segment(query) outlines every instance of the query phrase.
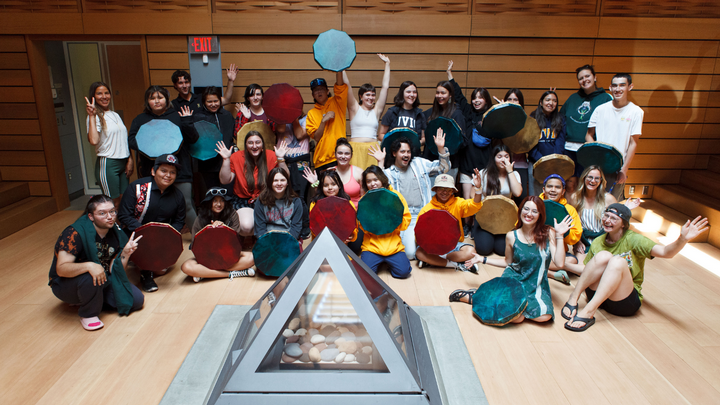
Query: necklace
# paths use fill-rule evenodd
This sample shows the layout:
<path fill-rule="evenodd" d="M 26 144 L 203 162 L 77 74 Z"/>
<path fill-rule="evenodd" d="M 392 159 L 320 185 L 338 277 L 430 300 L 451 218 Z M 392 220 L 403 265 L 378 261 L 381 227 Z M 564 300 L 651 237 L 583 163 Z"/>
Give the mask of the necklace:
<path fill-rule="evenodd" d="M 529 238 L 525 233 L 525 232 L 521 230 L 521 232 L 526 240 L 527 244 L 531 245 L 534 244 L 534 239 Z"/>

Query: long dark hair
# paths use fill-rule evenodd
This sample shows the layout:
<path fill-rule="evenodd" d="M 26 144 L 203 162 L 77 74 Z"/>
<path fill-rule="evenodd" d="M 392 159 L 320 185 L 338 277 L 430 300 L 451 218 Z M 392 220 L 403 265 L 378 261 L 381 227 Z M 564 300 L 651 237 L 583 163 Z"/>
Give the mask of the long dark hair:
<path fill-rule="evenodd" d="M 504 98 L 505 102 L 510 96 L 510 95 L 514 93 L 518 99 L 519 105 L 523 107 L 524 109 L 524 97 L 521 90 L 517 88 L 512 88 L 507 91 Z"/>
<path fill-rule="evenodd" d="M 89 95 L 88 99 L 92 101 L 95 96 L 95 93 L 99 87 L 105 87 L 111 93 L 108 85 L 102 81 L 98 81 L 91 84 L 89 90 Z M 104 117 L 105 111 L 101 108 L 96 108 L 96 115 L 101 123 L 101 127 L 103 130 L 106 129 L 106 123 Z"/>
<path fill-rule="evenodd" d="M 523 226 L 522 219 L 522 212 L 523 208 L 528 201 L 532 201 L 537 207 L 539 216 L 532 233 L 534 242 L 537 243 L 540 249 L 544 249 L 548 240 L 549 231 L 552 227 L 545 225 L 546 217 L 546 212 L 544 202 L 538 196 L 528 195 L 522 202 L 518 211 L 518 217 L 515 229 L 519 229 Z"/>
<path fill-rule="evenodd" d="M 553 91 L 545 91 L 542 95 L 538 103 L 536 110 L 531 113 L 531 117 L 535 118 L 541 130 L 546 128 L 549 120 L 551 130 L 557 135 L 562 130 L 563 122 L 563 117 L 559 112 L 559 100 L 557 94 Z M 547 117 L 545 114 L 542 106 L 544 98 L 551 94 L 555 96 L 556 100 L 556 107 Z"/>
<path fill-rule="evenodd" d="M 324 193 L 323 187 L 325 179 L 329 177 L 339 187 L 339 191 L 337 196 L 345 199 L 350 201 L 350 198 L 344 189 L 343 183 L 339 175 L 336 170 L 324 170 L 318 177 L 319 184 L 316 190 L 316 194 L 312 197 L 311 201 L 316 203 L 323 198 L 327 197 Z"/>
<path fill-rule="evenodd" d="M 470 103 L 472 107 L 472 102 L 476 97 L 479 92 L 481 96 L 481 98 L 486 102 L 483 108 L 479 110 L 473 110 L 480 114 L 483 114 L 492 107 L 492 100 L 489 91 L 483 87 L 479 87 L 472 91 Z"/>
<path fill-rule="evenodd" d="M 256 90 L 260 89 L 262 95 L 264 96 L 264 93 L 263 88 L 258 84 L 254 83 L 247 86 L 243 97 L 245 99 L 244 103 L 248 108 L 250 105 L 250 103 L 249 99 L 253 96 L 254 96 Z"/>
<path fill-rule="evenodd" d="M 86 208 L 84 214 L 85 215 L 93 213 L 98 205 L 104 203 L 109 202 L 113 203 L 113 200 L 109 196 L 102 194 L 93 196 L 86 205 Z"/>
<path fill-rule="evenodd" d="M 435 96 L 433 103 L 432 112 L 427 121 L 430 121 L 441 116 L 448 118 L 451 118 L 455 110 L 455 104 L 454 89 L 452 84 L 448 81 L 439 81 L 436 87 L 442 87 L 446 89 L 449 93 L 449 97 L 446 104 L 444 108 L 439 104 Z"/>
<path fill-rule="evenodd" d="M 244 176 L 250 193 L 256 189 L 262 191 L 266 186 L 265 180 L 267 173 L 267 156 L 265 150 L 265 141 L 258 131 L 249 131 L 245 137 L 244 141 L 245 148 L 243 153 L 245 158 L 244 171 Z M 257 160 L 257 166 L 254 158 L 247 147 L 247 140 L 252 136 L 258 136 L 262 141 L 262 150 Z M 257 183 L 255 185 L 254 173 L 256 166 L 258 170 Z"/>
<path fill-rule="evenodd" d="M 495 161 L 496 155 L 501 152 L 508 152 L 510 161 L 512 162 L 512 154 L 505 144 L 497 144 L 493 149 L 491 157 L 488 162 L 485 172 L 485 184 L 486 182 L 484 193 L 487 196 L 500 194 L 501 186 L 499 176 L 499 170 Z"/>
<path fill-rule="evenodd" d="M 154 114 L 149 104 L 149 99 L 154 93 L 158 93 L 165 98 L 166 102 L 166 111 L 171 108 L 168 90 L 161 86 L 153 85 L 146 90 L 144 98 L 144 112 L 148 114 Z"/>
<path fill-rule="evenodd" d="M 381 182 L 383 188 L 388 188 L 389 184 L 388 178 L 384 173 L 382 169 L 376 165 L 370 165 L 362 174 L 362 178 L 361 183 L 363 194 L 367 193 L 369 191 L 367 187 L 367 175 L 371 173 L 375 175 Z"/>
<path fill-rule="evenodd" d="M 232 219 L 232 217 L 237 215 L 236 211 L 233 208 L 232 204 L 221 196 L 215 196 L 211 199 L 202 203 L 198 209 L 198 217 L 202 228 L 216 220 L 222 221 L 225 225 L 228 225 Z M 225 204 L 223 209 L 217 216 L 212 210 L 213 201 L 215 197 L 223 198 Z"/>
<path fill-rule="evenodd" d="M 297 196 L 292 187 L 290 176 L 284 169 L 278 166 L 274 168 L 268 173 L 266 181 L 268 186 L 263 189 L 258 198 L 259 202 L 270 209 L 275 206 L 277 199 L 276 199 L 272 190 L 272 184 L 277 173 L 280 174 L 287 179 L 287 186 L 280 200 L 285 200 L 285 205 L 291 205 L 293 200 Z"/>
<path fill-rule="evenodd" d="M 404 91 L 410 86 L 415 86 L 417 92 L 417 86 L 414 82 L 410 81 L 404 81 L 400 86 L 398 92 L 395 96 L 393 101 L 396 107 L 402 108 L 404 103 Z M 416 108 L 420 105 L 419 94 L 411 107 Z"/>
<path fill-rule="evenodd" d="M 221 107 L 222 109 L 222 89 L 215 86 L 209 86 L 207 87 L 206 87 L 202 94 L 202 103 L 204 107 L 207 100 L 207 97 L 211 95 L 215 95 L 221 103 L 220 109 Z"/>

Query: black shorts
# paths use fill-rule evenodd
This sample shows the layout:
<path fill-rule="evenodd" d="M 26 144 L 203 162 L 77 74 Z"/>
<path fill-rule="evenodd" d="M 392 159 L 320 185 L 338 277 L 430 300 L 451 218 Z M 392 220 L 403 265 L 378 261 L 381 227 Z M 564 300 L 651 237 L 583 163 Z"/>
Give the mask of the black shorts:
<path fill-rule="evenodd" d="M 242 208 L 249 208 L 254 209 L 255 201 L 255 200 L 250 201 L 252 200 L 245 198 L 241 198 L 236 195 L 232 195 L 230 201 L 232 205 L 234 210 L 238 210 Z"/>
<path fill-rule="evenodd" d="M 606 300 L 601 304 L 599 308 L 603 309 L 609 313 L 618 316 L 632 316 L 639 310 L 641 303 L 637 290 L 633 288 L 632 292 L 625 298 L 619 301 Z M 592 299 L 596 291 L 586 287 L 585 291 L 588 301 Z"/>

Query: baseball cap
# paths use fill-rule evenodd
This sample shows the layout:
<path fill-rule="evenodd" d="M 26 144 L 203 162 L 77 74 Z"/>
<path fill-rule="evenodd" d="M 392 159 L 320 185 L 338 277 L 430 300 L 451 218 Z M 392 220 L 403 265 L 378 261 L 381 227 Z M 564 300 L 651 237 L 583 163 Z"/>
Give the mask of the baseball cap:
<path fill-rule="evenodd" d="M 317 79 L 313 79 L 310 83 L 311 91 L 315 89 L 316 87 L 321 86 L 328 88 L 327 83 L 324 78 L 315 78 Z"/>
<path fill-rule="evenodd" d="M 631 210 L 623 204 L 619 203 L 614 203 L 606 208 L 605 212 L 613 213 L 618 216 L 624 221 L 629 223 L 632 216 Z"/>
<path fill-rule="evenodd" d="M 159 165 L 166 164 L 172 165 L 174 166 L 179 170 L 181 167 L 177 158 L 172 154 L 165 154 L 161 155 L 155 159 L 154 170 L 156 170 L 161 166 Z"/>

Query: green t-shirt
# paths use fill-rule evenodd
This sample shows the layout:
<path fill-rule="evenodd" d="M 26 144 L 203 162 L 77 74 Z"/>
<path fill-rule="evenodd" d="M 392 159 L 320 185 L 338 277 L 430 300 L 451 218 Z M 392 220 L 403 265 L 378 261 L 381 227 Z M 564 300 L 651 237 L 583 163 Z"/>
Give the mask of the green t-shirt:
<path fill-rule="evenodd" d="M 642 300 L 641 286 L 644 276 L 644 265 L 647 258 L 652 258 L 651 253 L 652 249 L 656 244 L 653 240 L 629 230 L 615 243 L 611 244 L 606 243 L 606 233 L 598 237 L 592 242 L 583 264 L 587 264 L 596 253 L 603 251 L 607 251 L 616 256 L 621 256 L 626 260 L 632 276 L 635 290 L 637 291 L 640 298 Z"/>

